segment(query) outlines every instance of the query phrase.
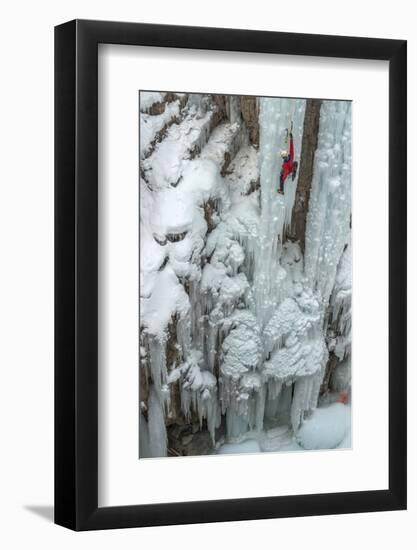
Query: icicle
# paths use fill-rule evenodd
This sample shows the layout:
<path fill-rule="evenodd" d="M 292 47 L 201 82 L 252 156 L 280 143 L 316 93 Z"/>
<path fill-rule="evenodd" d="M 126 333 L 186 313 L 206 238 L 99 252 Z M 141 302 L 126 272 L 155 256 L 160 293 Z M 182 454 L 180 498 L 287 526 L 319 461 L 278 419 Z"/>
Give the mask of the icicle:
<path fill-rule="evenodd" d="M 260 432 L 263 428 L 264 417 L 265 413 L 266 391 L 266 387 L 263 383 L 259 389 L 256 393 L 256 399 L 255 418 L 253 424 L 254 429 Z"/>
<path fill-rule="evenodd" d="M 158 393 L 166 383 L 167 374 L 166 361 L 166 337 L 162 340 L 156 337 L 150 337 L 149 342 L 150 362 L 152 378 Z"/>
<path fill-rule="evenodd" d="M 142 413 L 139 413 L 139 452 L 140 458 L 148 458 L 152 457 L 152 450 L 150 444 L 148 424 L 145 418 Z"/>
<path fill-rule="evenodd" d="M 350 354 L 351 338 L 351 310 L 352 288 L 351 254 L 350 245 L 346 245 L 338 266 L 335 283 L 330 300 L 330 317 L 329 322 L 331 325 L 331 333 L 335 336 L 335 340 L 332 344 L 332 348 L 339 360 L 343 360 Z"/>
<path fill-rule="evenodd" d="M 192 409 L 198 416 L 201 430 L 203 423 L 206 418 L 209 431 L 214 444 L 215 440 L 215 429 L 219 426 L 221 421 L 218 403 L 217 381 L 214 375 L 210 372 L 203 369 L 203 357 L 202 353 L 196 350 L 190 350 L 187 361 L 179 367 L 180 376 L 181 402 L 181 408 L 186 419 L 190 421 Z"/>
<path fill-rule="evenodd" d="M 295 382 L 293 399 L 291 407 L 291 422 L 294 433 L 296 433 L 303 419 L 304 412 L 310 408 L 310 402 L 312 387 L 312 377 L 304 377 L 299 379 Z"/>
<path fill-rule="evenodd" d="M 148 419 L 149 441 L 149 450 L 150 456 L 159 457 L 167 456 L 167 438 L 164 413 L 164 406 L 154 388 L 152 386 L 151 388 L 148 401 Z"/>

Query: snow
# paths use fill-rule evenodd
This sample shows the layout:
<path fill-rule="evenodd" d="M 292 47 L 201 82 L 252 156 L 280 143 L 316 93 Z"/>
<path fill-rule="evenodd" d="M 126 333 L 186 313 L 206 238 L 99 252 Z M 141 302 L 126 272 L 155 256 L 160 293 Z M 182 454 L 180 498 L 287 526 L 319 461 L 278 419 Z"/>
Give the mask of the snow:
<path fill-rule="evenodd" d="M 153 105 L 157 103 L 161 103 L 164 99 L 165 94 L 160 92 L 140 92 L 140 111 L 145 114 L 149 108 Z"/>
<path fill-rule="evenodd" d="M 151 214 L 151 221 L 152 227 L 155 233 L 162 236 L 171 233 L 180 233 L 188 231 L 192 228 L 194 218 L 196 215 L 196 208 L 202 205 L 212 197 L 216 197 L 219 192 L 219 187 L 221 182 L 218 167 L 211 161 L 199 159 L 185 167 L 182 176 L 181 184 L 175 188 L 170 187 L 156 193 L 155 205 Z"/>
<path fill-rule="evenodd" d="M 170 185 L 174 186 L 178 185 L 184 169 L 191 161 L 190 156 L 193 150 L 197 147 L 202 147 L 207 140 L 212 112 L 200 113 L 195 106 L 191 106 L 188 110 L 184 111 L 184 118 L 180 124 L 174 124 L 170 126 L 164 139 L 156 145 L 153 153 L 143 161 L 143 168 L 147 181 L 152 189 L 159 189 Z"/>
<path fill-rule="evenodd" d="M 238 202 L 240 197 L 249 194 L 250 188 L 259 180 L 258 153 L 254 147 L 249 145 L 243 145 L 238 151 L 236 155 L 230 164 L 225 180 L 230 190 L 232 197 L 234 203 Z"/>
<path fill-rule="evenodd" d="M 233 141 L 240 135 L 241 125 L 238 121 L 234 123 L 225 123 L 218 126 L 214 129 L 206 146 L 202 152 L 201 158 L 214 160 L 219 164 L 223 162 L 225 153 L 231 150 Z"/>
<path fill-rule="evenodd" d="M 323 338 L 319 338 L 312 340 L 305 340 L 301 342 L 294 335 L 290 335 L 293 336 L 285 341 L 285 345 L 274 352 L 269 360 L 265 361 L 264 366 L 264 376 L 272 379 L 283 381 L 293 381 L 297 378 L 311 375 L 316 373 L 324 367 L 327 361 L 328 355 L 327 349 Z"/>
<path fill-rule="evenodd" d="M 249 368 L 255 369 L 258 365 L 262 357 L 261 353 L 262 345 L 256 320 L 251 312 L 247 311 L 238 311 L 228 318 L 227 322 L 235 325 L 224 341 L 222 348 L 224 359 L 221 369 L 222 375 L 237 380 L 241 373 L 246 373 Z"/>
<path fill-rule="evenodd" d="M 304 449 L 310 450 L 319 449 L 332 449 L 350 446 L 350 420 L 351 414 L 350 407 L 340 403 L 335 403 L 327 407 L 316 409 L 310 418 L 306 419 L 300 429 L 298 430 L 296 439 L 299 445 Z"/>
<path fill-rule="evenodd" d="M 351 411 L 350 406 L 336 403 L 329 406 L 317 409 L 304 422 L 294 438 L 286 425 L 260 432 L 248 432 L 246 438 L 242 437 L 232 443 L 222 443 L 217 450 L 217 454 L 249 454 L 262 452 L 293 452 L 309 450 L 345 449 L 351 448 Z"/>
<path fill-rule="evenodd" d="M 149 296 L 141 299 L 141 316 L 147 332 L 158 337 L 162 340 L 164 336 L 165 330 L 173 315 L 178 312 L 182 316 L 186 316 L 189 309 L 189 302 L 183 286 L 179 282 L 172 268 L 168 266 L 165 269 L 155 274 L 153 281 L 153 285 L 156 290 Z"/>
<path fill-rule="evenodd" d="M 247 440 L 241 443 L 229 444 L 225 444 L 220 447 L 217 454 L 231 454 L 254 453 L 259 453 L 261 450 L 258 442 L 254 440 Z"/>
<path fill-rule="evenodd" d="M 315 325 L 317 325 L 320 319 L 318 304 L 314 297 L 311 298 L 311 309 L 303 308 L 303 310 L 300 306 L 301 301 L 296 298 L 286 298 L 277 308 L 264 330 L 265 349 L 266 353 L 271 353 L 277 343 L 284 343 L 284 339 L 289 336 L 298 337 L 304 336 Z M 296 338 L 294 345 L 298 340 Z"/>
<path fill-rule="evenodd" d="M 161 130 L 176 119 L 180 113 L 180 103 L 178 99 L 177 101 L 169 103 L 165 106 L 164 112 L 159 115 L 154 116 L 146 114 L 141 115 L 140 144 L 141 157 L 146 157 L 150 150 L 153 141 Z"/>

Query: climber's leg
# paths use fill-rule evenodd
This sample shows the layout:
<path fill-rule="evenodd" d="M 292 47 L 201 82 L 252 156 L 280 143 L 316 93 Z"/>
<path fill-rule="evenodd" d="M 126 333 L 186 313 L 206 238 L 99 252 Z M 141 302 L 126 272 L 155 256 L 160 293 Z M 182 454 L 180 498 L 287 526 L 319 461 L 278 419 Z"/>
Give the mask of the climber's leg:
<path fill-rule="evenodd" d="M 293 182 L 295 178 L 297 173 L 298 164 L 299 163 L 295 161 L 293 164 L 292 175 L 292 180 Z"/>
<path fill-rule="evenodd" d="M 278 193 L 284 194 L 284 180 L 282 172 L 280 174 L 280 182 L 279 186 Z"/>

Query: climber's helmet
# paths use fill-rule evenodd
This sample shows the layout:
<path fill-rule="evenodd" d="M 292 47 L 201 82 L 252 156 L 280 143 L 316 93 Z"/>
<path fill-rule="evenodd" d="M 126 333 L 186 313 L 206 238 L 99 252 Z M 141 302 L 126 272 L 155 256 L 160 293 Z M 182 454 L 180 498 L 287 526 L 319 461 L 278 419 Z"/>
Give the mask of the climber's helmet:
<path fill-rule="evenodd" d="M 282 158 L 287 158 L 288 156 L 288 151 L 284 149 L 280 151 L 280 154 Z"/>

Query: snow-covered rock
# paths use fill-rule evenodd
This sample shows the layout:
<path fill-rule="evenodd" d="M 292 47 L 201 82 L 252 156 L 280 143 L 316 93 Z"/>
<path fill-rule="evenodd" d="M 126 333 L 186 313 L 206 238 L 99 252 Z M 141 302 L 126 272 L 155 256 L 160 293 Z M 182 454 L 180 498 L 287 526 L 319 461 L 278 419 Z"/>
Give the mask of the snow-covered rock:
<path fill-rule="evenodd" d="M 346 439 L 350 432 L 350 407 L 340 403 L 335 403 L 330 406 L 316 409 L 312 415 L 306 420 L 298 431 L 296 439 L 298 443 L 302 448 L 307 450 L 330 449 L 345 446 L 350 442 Z"/>

